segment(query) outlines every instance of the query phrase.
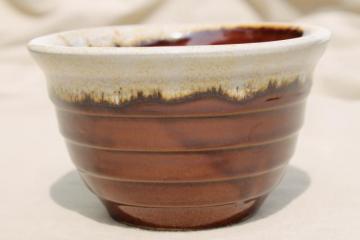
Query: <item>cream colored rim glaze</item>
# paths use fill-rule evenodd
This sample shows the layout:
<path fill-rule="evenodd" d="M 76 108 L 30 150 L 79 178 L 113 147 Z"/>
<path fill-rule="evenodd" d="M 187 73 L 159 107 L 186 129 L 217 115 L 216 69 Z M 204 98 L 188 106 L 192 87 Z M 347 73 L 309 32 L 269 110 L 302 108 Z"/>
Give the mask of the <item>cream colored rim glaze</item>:
<path fill-rule="evenodd" d="M 224 95 L 236 100 L 241 100 L 252 96 L 260 91 L 264 91 L 270 86 L 282 87 L 297 81 L 301 83 L 309 79 L 314 67 L 325 48 L 326 43 L 330 37 L 330 32 L 323 28 L 314 26 L 273 23 L 261 23 L 243 24 L 193 25 L 169 25 L 165 26 L 143 25 L 106 27 L 65 32 L 50 35 L 34 39 L 28 44 L 29 48 L 47 76 L 49 89 L 56 98 L 69 102 L 80 102 L 84 100 L 115 105 L 119 105 L 140 97 L 159 97 L 166 101 L 179 99 L 199 93 L 204 93 L 215 90 Z M 259 28 L 264 27 L 292 29 L 300 29 L 304 33 L 301 37 L 284 40 L 266 42 L 239 44 L 187 46 L 153 47 L 130 47 L 131 45 L 144 40 L 169 38 L 175 33 L 185 34 L 194 31 L 236 27 L 246 27 Z M 111 47 L 118 42 L 129 47 Z"/>

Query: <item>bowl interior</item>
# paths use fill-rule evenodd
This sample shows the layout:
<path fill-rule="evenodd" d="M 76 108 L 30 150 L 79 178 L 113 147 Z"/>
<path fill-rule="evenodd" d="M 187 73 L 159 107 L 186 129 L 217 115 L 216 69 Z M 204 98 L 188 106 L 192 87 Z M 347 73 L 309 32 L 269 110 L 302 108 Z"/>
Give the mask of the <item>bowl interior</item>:
<path fill-rule="evenodd" d="M 149 39 L 144 38 L 144 39 L 133 42 L 133 47 L 143 47 L 166 46 L 179 46 L 202 45 L 213 45 L 236 44 L 263 42 L 291 39 L 303 36 L 303 32 L 300 28 L 282 27 L 282 28 L 271 26 L 267 26 L 259 27 L 251 26 L 245 27 L 240 26 L 238 27 L 225 27 L 214 29 L 197 30 L 184 32 L 178 31 L 170 31 L 167 36 L 153 37 Z M 121 47 L 122 38 L 120 37 L 115 43 L 115 47 Z"/>
<path fill-rule="evenodd" d="M 285 40 L 302 37 L 306 33 L 301 27 L 294 25 L 262 23 L 263 24 L 234 24 L 212 25 L 192 25 L 136 26 L 109 27 L 94 29 L 86 29 L 82 30 L 65 32 L 47 36 L 43 43 L 57 46 L 78 47 L 138 47 L 171 46 L 188 46 L 211 45 L 218 45 L 255 43 Z"/>

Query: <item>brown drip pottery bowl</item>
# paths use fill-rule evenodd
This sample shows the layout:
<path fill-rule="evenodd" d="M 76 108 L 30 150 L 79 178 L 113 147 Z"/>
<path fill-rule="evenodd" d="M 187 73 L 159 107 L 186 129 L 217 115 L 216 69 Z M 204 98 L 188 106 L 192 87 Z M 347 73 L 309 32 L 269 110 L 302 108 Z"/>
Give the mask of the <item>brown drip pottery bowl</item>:
<path fill-rule="evenodd" d="M 326 29 L 312 26 L 264 23 L 258 24 L 194 25 L 168 26 L 127 26 L 90 29 L 59 33 L 35 39 L 29 43 L 29 49 L 43 70 L 47 78 L 49 94 L 55 105 L 61 133 L 64 137 L 72 159 L 86 185 L 103 202 L 112 218 L 119 221 L 139 226 L 160 229 L 196 229 L 220 226 L 242 220 L 255 212 L 281 179 L 294 150 L 299 130 L 302 126 L 306 99 L 310 89 L 312 72 L 325 47 L 330 35 Z"/>

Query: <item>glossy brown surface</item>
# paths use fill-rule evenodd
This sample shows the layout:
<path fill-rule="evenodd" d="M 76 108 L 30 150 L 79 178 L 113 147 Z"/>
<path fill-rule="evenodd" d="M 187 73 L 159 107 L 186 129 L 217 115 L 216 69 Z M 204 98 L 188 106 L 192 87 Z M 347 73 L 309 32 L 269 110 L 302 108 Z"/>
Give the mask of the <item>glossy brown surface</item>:
<path fill-rule="evenodd" d="M 206 45 L 238 44 L 247 43 L 264 42 L 282 40 L 295 38 L 300 37 L 303 35 L 302 31 L 298 29 L 285 28 L 265 27 L 237 27 L 239 28 L 209 30 L 203 31 L 193 32 L 189 34 L 185 34 L 177 38 L 171 39 L 163 39 L 147 41 L 143 41 L 141 44 L 135 45 L 138 47 L 165 46 Z"/>
<path fill-rule="evenodd" d="M 61 132 L 65 137 L 70 154 L 86 184 L 104 203 L 112 217 L 117 220 L 145 227 L 175 229 L 192 229 L 218 226 L 238 221 L 250 215 L 258 208 L 269 193 L 281 180 L 288 161 L 293 154 L 298 132 L 302 124 L 305 104 L 304 100 L 310 88 L 310 79 L 305 84 L 296 81 L 289 85 L 278 88 L 271 87 L 245 100 L 235 101 L 215 92 L 204 93 L 174 102 L 167 102 L 157 98 L 135 100 L 122 107 L 84 101 L 80 103 L 65 103 L 52 96 L 57 108 Z"/>

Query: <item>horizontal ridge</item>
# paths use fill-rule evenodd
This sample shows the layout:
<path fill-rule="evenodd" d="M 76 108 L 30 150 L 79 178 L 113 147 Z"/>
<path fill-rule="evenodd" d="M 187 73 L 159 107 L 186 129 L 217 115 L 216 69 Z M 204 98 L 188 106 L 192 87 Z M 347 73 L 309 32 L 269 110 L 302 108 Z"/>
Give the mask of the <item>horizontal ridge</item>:
<path fill-rule="evenodd" d="M 130 183 L 143 183 L 174 184 L 178 184 L 199 183 L 222 182 L 223 182 L 235 180 L 254 177 L 267 174 L 281 169 L 287 166 L 288 161 L 285 161 L 285 162 L 277 166 L 263 171 L 259 171 L 254 173 L 246 174 L 230 177 L 226 177 L 214 179 L 191 180 L 144 180 L 126 179 L 122 179 L 117 177 L 107 176 L 101 174 L 97 174 L 84 169 L 78 168 L 78 171 L 82 174 L 97 178 L 113 181 L 123 182 Z"/>
<path fill-rule="evenodd" d="M 145 204 L 138 205 L 122 203 L 118 203 L 107 199 L 101 198 L 102 200 L 113 203 L 113 204 L 120 205 L 124 207 L 144 208 L 166 208 L 170 209 L 179 208 L 203 208 L 216 207 L 220 207 L 228 205 L 239 204 L 240 202 L 241 201 L 236 202 L 232 201 L 233 202 L 225 202 L 214 204 L 208 204 L 188 205 L 143 205 Z M 268 191 L 265 191 L 262 193 L 249 199 L 242 200 L 241 203 L 245 204 L 249 202 L 254 201 L 268 194 L 272 191 L 272 189 Z"/>
<path fill-rule="evenodd" d="M 165 153 L 188 152 L 200 152 L 221 151 L 234 150 L 243 148 L 252 147 L 271 144 L 273 143 L 280 142 L 293 137 L 297 136 L 300 129 L 299 129 L 286 136 L 266 141 L 242 144 L 232 145 L 228 146 L 214 147 L 207 148 L 187 149 L 166 149 L 168 150 L 160 149 L 154 149 L 156 148 L 148 149 L 129 149 L 113 147 L 100 146 L 92 144 L 87 143 L 83 143 L 69 138 L 64 136 L 65 141 L 71 144 L 77 145 L 89 148 L 93 148 L 108 151 L 132 152 L 136 152 L 161 153 Z"/>

